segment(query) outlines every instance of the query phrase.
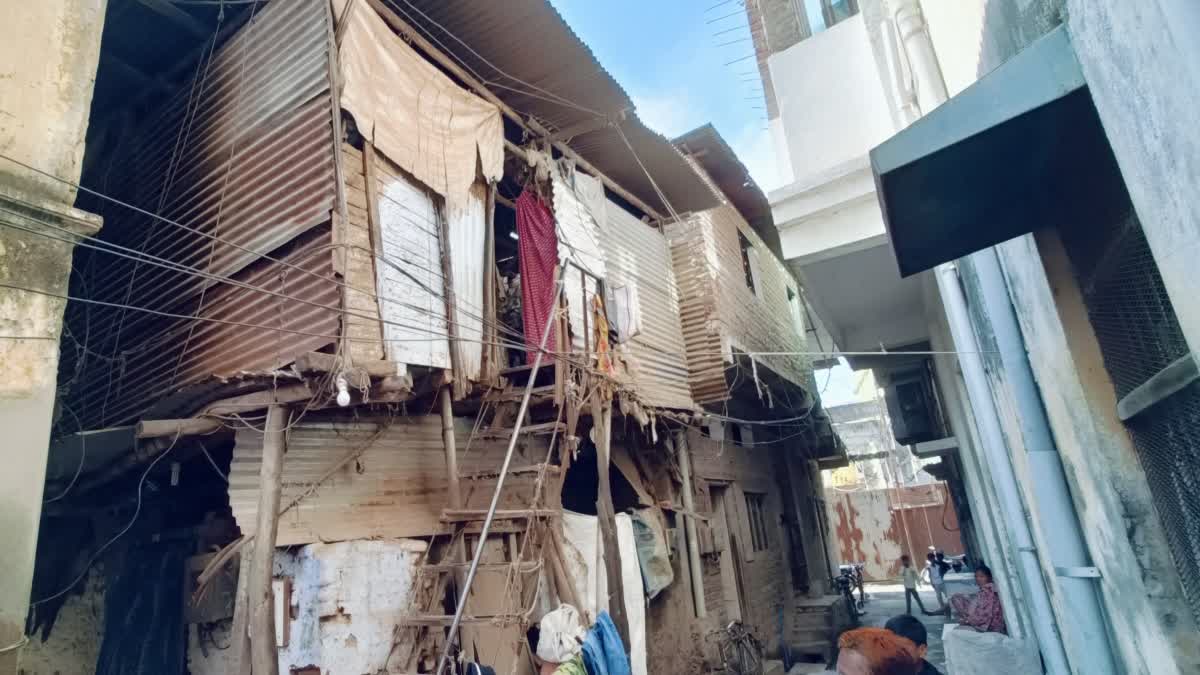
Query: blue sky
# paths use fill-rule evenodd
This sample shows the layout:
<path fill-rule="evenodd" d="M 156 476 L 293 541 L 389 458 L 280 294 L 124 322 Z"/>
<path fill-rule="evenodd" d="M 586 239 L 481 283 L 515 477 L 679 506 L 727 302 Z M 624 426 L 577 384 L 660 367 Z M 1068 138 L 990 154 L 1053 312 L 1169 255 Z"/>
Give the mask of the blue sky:
<path fill-rule="evenodd" d="M 755 179 L 766 191 L 779 186 L 762 95 L 753 58 L 727 66 L 723 64 L 753 53 L 753 44 L 747 40 L 724 46 L 719 44 L 750 37 L 742 3 L 734 0 L 706 12 L 721 0 L 550 0 L 574 30 L 588 44 L 602 64 L 631 95 L 642 121 L 669 138 L 711 121 L 739 155 Z M 715 37 L 718 31 L 736 29 Z"/>

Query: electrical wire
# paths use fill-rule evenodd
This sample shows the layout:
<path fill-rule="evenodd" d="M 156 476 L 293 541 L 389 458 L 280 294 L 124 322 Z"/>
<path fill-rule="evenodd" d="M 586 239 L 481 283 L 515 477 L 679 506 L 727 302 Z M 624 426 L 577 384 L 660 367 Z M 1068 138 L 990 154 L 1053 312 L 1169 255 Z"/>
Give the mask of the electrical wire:
<path fill-rule="evenodd" d="M 214 459 L 209 452 L 207 448 L 202 441 L 198 440 L 196 441 L 209 464 L 217 475 L 227 484 L 230 482 L 228 477 L 219 467 Z"/>
<path fill-rule="evenodd" d="M 48 602 L 64 595 L 87 576 L 92 566 L 103 552 L 131 529 L 139 517 L 143 502 L 142 491 L 145 481 L 152 469 L 176 447 L 181 434 L 177 433 L 169 446 L 150 463 L 142 474 L 137 487 L 137 503 L 134 513 L 125 527 L 94 552 L 85 565 L 83 570 L 74 580 L 61 590 L 53 594 L 31 602 L 30 608 Z"/>
<path fill-rule="evenodd" d="M 85 464 L 87 455 L 86 438 L 86 434 L 78 433 L 80 444 L 80 457 L 77 468 L 67 486 L 55 497 L 44 499 L 43 505 L 59 501 L 65 497 L 75 485 L 80 475 Z M 74 419 L 79 432 L 84 431 L 82 422 L 78 416 L 70 406 L 60 401 L 62 408 L 70 413 Z"/>

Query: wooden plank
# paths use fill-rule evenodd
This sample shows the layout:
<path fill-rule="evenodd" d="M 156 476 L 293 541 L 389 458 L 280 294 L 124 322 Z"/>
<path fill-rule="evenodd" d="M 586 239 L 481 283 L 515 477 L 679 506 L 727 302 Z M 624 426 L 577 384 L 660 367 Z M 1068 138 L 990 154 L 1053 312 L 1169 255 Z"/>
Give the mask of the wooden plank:
<path fill-rule="evenodd" d="M 499 335 L 496 292 L 495 229 L 494 219 L 497 190 L 496 184 L 489 183 L 487 193 L 487 201 L 485 205 L 484 274 L 483 303 L 483 338 L 480 380 L 487 383 L 494 383 L 496 379 L 496 372 L 502 360 L 498 340 Z"/>
<path fill-rule="evenodd" d="M 561 517 L 561 511 L 552 509 L 513 509 L 501 510 L 497 509 L 494 516 L 495 520 L 512 519 L 526 519 L 538 517 Z M 445 509 L 440 519 L 444 522 L 459 522 L 482 521 L 487 517 L 488 509 Z"/>
<path fill-rule="evenodd" d="M 282 490 L 281 482 L 288 410 L 278 404 L 268 408 L 264 434 L 263 459 L 260 470 L 260 495 L 256 538 L 250 566 L 250 587 L 249 598 L 252 672 L 256 675 L 278 675 L 278 661 L 275 646 L 276 632 L 272 582 L 275 546 Z"/>
<path fill-rule="evenodd" d="M 273 596 L 274 603 L 273 607 L 275 624 L 275 647 L 280 648 L 285 647 L 289 644 L 291 619 L 290 612 L 292 582 L 290 578 L 285 577 L 272 580 Z"/>
<path fill-rule="evenodd" d="M 189 418 L 187 419 L 159 420 L 145 420 L 138 422 L 135 428 L 135 436 L 140 439 L 171 436 L 206 435 L 219 430 L 223 424 L 221 420 L 210 418 Z"/>
<path fill-rule="evenodd" d="M 598 390 L 592 397 L 592 415 L 597 456 L 598 480 L 597 514 L 603 547 L 603 557 L 610 600 L 609 605 L 610 614 L 624 645 L 629 645 L 629 627 L 624 598 L 624 587 L 621 569 L 621 560 L 616 531 L 615 512 L 612 500 L 610 476 L 611 420 L 611 399 L 603 398 Z"/>
<path fill-rule="evenodd" d="M 235 606 L 230 635 L 230 651 L 235 672 L 228 673 L 228 675 L 249 675 L 250 658 L 249 649 L 249 600 L 250 556 L 244 552 L 239 557 L 239 573 L 235 601 Z"/>

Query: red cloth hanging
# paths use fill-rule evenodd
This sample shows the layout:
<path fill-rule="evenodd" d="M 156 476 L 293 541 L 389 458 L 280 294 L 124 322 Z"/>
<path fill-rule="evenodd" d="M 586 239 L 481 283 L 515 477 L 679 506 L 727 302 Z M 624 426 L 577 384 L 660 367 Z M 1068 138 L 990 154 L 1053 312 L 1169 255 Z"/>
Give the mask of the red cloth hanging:
<path fill-rule="evenodd" d="M 545 203 L 535 193 L 524 189 L 516 201 L 516 215 L 525 343 L 532 350 L 527 353 L 527 362 L 532 363 L 536 356 L 549 315 L 554 309 L 556 296 L 554 281 L 554 273 L 558 260 L 558 246 L 554 216 Z M 555 350 L 555 326 L 552 322 L 546 342 L 547 351 Z M 551 356 L 547 355 L 542 362 L 552 361 Z"/>

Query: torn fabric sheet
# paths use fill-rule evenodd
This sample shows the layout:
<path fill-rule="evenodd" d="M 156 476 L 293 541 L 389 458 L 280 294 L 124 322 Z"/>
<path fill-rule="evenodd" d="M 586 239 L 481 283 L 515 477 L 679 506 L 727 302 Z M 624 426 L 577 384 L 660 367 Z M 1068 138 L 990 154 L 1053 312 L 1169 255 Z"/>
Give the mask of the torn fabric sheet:
<path fill-rule="evenodd" d="M 372 141 L 378 150 L 452 204 L 463 204 L 476 177 L 477 155 L 485 179 L 498 181 L 503 175 L 503 125 L 499 108 L 458 86 L 397 36 L 372 7 L 360 2 L 350 11 L 339 55 L 343 84 L 340 105 L 352 114 L 361 134 Z M 339 6 L 343 0 L 334 0 L 334 16 L 343 16 Z"/>
<path fill-rule="evenodd" d="M 556 296 L 554 281 L 554 272 L 557 264 L 558 244 L 554 217 L 547 205 L 534 193 L 526 189 L 517 198 L 516 207 L 519 259 L 521 279 L 522 309 L 525 343 L 532 350 L 527 353 L 527 361 L 531 364 L 535 360 L 549 315 L 554 309 Z M 548 352 L 555 348 L 555 326 L 552 322 L 546 344 Z M 544 363 L 550 360 L 548 356 L 543 359 Z"/>

